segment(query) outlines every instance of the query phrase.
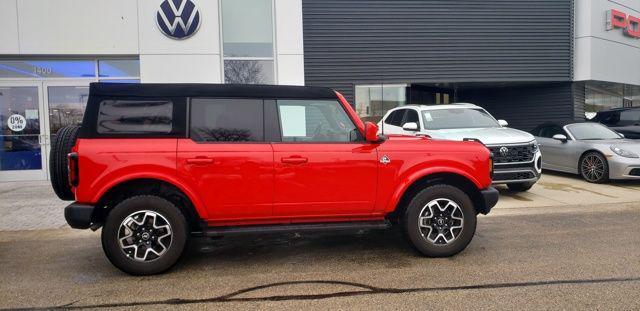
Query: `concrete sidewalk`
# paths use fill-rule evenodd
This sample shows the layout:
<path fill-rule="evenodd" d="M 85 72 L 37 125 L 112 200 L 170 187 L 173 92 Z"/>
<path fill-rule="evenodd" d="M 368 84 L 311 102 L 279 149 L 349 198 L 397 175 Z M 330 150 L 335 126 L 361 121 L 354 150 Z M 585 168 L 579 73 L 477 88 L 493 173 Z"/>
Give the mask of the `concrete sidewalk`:
<path fill-rule="evenodd" d="M 505 186 L 498 187 L 502 195 L 496 209 L 593 204 L 603 204 L 633 202 L 640 202 L 640 182 L 613 182 L 609 184 L 590 184 L 573 175 L 550 173 L 545 172 L 542 178 L 530 191 L 517 193 L 509 191 Z M 59 200 L 55 195 L 48 181 L 38 182 L 10 182 L 0 183 L 0 231 L 53 229 L 67 226 L 63 214 L 63 209 L 69 202 Z"/>

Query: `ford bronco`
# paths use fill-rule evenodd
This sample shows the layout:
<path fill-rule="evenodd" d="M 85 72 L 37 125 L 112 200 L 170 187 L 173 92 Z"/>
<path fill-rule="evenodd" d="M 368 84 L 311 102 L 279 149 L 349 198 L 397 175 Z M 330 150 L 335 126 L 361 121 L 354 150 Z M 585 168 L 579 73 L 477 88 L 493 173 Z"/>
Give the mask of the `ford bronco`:
<path fill-rule="evenodd" d="M 64 209 L 66 221 L 72 228 L 96 230 L 101 227 L 102 247 L 109 260 L 122 271 L 135 275 L 158 274 L 175 265 L 191 236 L 226 237 L 241 234 L 388 228 L 393 225 L 400 226 L 411 244 L 423 255 L 431 257 L 451 256 L 463 250 L 470 242 L 476 230 L 476 215 L 488 213 L 498 200 L 498 192 L 491 187 L 493 166 L 491 152 L 478 141 L 436 141 L 425 137 L 379 136 L 376 124 L 362 122 L 342 95 L 327 88 L 288 86 L 181 84 L 136 84 L 92 83 L 82 125 L 61 128 L 52 147 L 50 169 L 52 186 L 60 199 L 75 201 Z"/>

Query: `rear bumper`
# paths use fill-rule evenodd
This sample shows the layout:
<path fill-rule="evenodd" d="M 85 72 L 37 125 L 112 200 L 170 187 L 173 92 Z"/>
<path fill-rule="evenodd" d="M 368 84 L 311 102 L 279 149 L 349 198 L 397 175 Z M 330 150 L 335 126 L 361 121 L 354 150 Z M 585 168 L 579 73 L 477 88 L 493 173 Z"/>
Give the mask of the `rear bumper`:
<path fill-rule="evenodd" d="M 477 206 L 477 211 L 482 214 L 488 214 L 491 210 L 497 203 L 499 199 L 499 194 L 498 190 L 492 187 L 487 187 L 489 188 L 479 191 L 482 199 L 481 206 Z"/>
<path fill-rule="evenodd" d="M 91 226 L 92 218 L 95 206 L 75 202 L 65 207 L 64 212 L 65 218 L 70 227 L 77 229 L 86 229 Z"/>

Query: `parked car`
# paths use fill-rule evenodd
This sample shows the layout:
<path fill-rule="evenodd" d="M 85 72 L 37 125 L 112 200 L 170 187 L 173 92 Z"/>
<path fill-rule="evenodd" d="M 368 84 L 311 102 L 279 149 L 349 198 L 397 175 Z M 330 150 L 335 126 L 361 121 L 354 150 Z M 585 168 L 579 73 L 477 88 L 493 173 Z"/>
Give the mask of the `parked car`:
<path fill-rule="evenodd" d="M 477 139 L 487 146 L 493 154 L 495 167 L 493 184 L 506 184 L 512 191 L 527 191 L 537 182 L 541 173 L 541 155 L 534 137 L 529 133 L 507 127 L 508 123 L 503 120 L 497 120 L 481 107 L 472 104 L 460 103 L 459 104 L 437 105 L 411 105 L 403 106 L 389 110 L 378 124 L 382 134 L 396 134 L 426 136 L 438 139 L 454 140 Z"/>
<path fill-rule="evenodd" d="M 536 136 L 543 154 L 542 165 L 543 169 L 579 174 L 588 182 L 597 183 L 602 183 L 612 179 L 640 179 L 640 142 L 634 140 L 626 139 L 621 135 L 599 123 L 592 122 L 572 123 L 559 123 L 549 122 L 537 126 L 531 133 Z"/>
<path fill-rule="evenodd" d="M 631 107 L 627 108 L 619 108 L 597 112 L 597 113 L 591 121 L 599 122 L 622 134 L 629 139 L 640 139 L 640 107 Z"/>
<path fill-rule="evenodd" d="M 342 95 L 329 89 L 312 87 L 185 84 L 127 84 L 95 83 L 90 85 L 90 93 L 82 126 L 62 128 L 52 147 L 51 172 L 53 188 L 61 199 L 76 201 L 65 208 L 65 217 L 71 228 L 102 228 L 102 248 L 113 265 L 128 273 L 138 275 L 159 273 L 171 267 L 178 259 L 191 235 L 217 237 L 270 232 L 388 228 L 392 223 L 401 225 L 412 245 L 424 255 L 436 257 L 451 256 L 463 250 L 474 236 L 477 213 L 487 214 L 498 200 L 498 192 L 491 186 L 492 162 L 489 150 L 478 142 L 437 141 L 421 137 L 379 137 L 375 124 L 362 122 Z"/>

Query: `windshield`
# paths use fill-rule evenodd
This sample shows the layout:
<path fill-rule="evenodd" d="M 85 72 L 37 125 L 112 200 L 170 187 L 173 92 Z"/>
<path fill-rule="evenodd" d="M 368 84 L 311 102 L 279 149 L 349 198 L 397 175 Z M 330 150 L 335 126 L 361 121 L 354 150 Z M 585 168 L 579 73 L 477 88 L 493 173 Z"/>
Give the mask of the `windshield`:
<path fill-rule="evenodd" d="M 573 135 L 575 139 L 580 140 L 595 140 L 618 139 L 622 139 L 617 133 L 602 125 L 598 123 L 580 123 L 578 124 L 572 124 L 567 126 L 568 131 Z"/>
<path fill-rule="evenodd" d="M 439 109 L 423 111 L 424 128 L 431 130 L 448 129 L 473 128 L 485 128 L 500 127 L 496 120 L 488 113 L 482 109 L 450 108 L 452 109 Z"/>

